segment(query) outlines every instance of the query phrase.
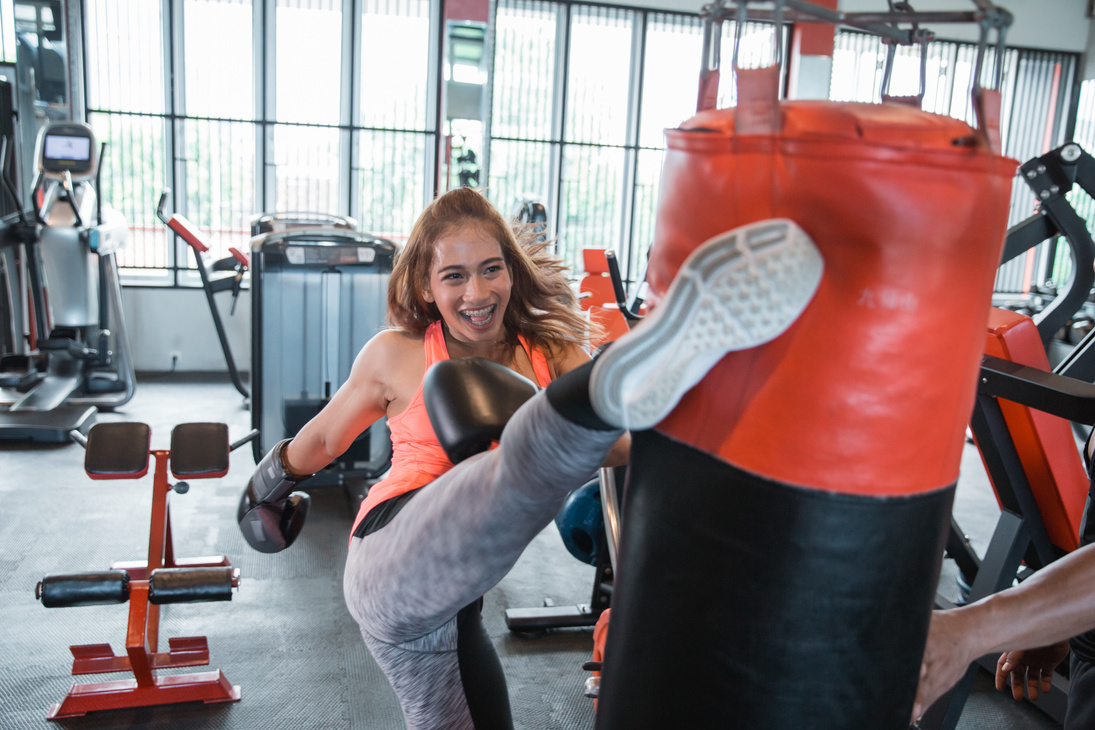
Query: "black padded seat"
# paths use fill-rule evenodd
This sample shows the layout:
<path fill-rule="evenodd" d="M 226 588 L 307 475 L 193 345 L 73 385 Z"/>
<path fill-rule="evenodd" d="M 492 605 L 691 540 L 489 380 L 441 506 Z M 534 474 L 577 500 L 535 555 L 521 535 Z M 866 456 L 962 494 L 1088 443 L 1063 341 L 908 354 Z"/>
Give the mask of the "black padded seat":
<path fill-rule="evenodd" d="M 85 457 L 85 471 L 91 479 L 135 479 L 143 477 L 148 470 L 151 430 L 147 424 L 135 422 L 122 422 L 118 423 L 99 423 L 93 426 L 88 433 Z"/>
<path fill-rule="evenodd" d="M 177 478 L 216 478 L 226 476 L 229 466 L 229 449 L 228 426 L 223 423 L 187 423 L 176 425 L 171 434 L 171 451 L 170 466 L 172 474 Z"/>

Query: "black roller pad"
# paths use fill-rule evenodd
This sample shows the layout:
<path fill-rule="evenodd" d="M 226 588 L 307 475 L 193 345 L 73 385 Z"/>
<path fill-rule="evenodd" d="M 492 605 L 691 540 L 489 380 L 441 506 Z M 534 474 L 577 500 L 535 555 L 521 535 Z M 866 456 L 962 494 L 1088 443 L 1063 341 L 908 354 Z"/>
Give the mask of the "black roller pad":
<path fill-rule="evenodd" d="M 129 598 L 129 573 L 123 570 L 104 571 L 70 574 L 49 574 L 37 585 L 36 594 L 46 608 L 58 608 L 125 603 Z"/>
<path fill-rule="evenodd" d="M 85 457 L 85 471 L 94 478 L 112 478 L 141 477 L 147 470 L 148 466 L 150 442 L 150 428 L 147 424 L 134 422 L 121 422 L 119 423 L 99 423 L 93 426 L 88 434 Z"/>
<path fill-rule="evenodd" d="M 772 730 L 907 730 L 952 507 L 953 485 L 909 496 L 879 497 L 825 491 L 784 484 L 750 472 L 654 431 L 634 432 L 631 467 L 622 516 L 622 533 L 596 725 L 598 729 L 741 728 Z M 794 458 L 794 444 L 787 444 L 787 458 Z"/>
<path fill-rule="evenodd" d="M 231 600 L 233 587 L 232 583 L 234 570 L 231 566 L 196 568 L 165 568 L 153 570 L 149 582 L 149 600 L 152 604 L 187 603 Z"/>
<path fill-rule="evenodd" d="M 228 426 L 223 423 L 186 423 L 177 425 L 172 431 L 170 464 L 172 474 L 179 478 L 210 478 L 224 476 L 229 469 L 229 449 Z"/>

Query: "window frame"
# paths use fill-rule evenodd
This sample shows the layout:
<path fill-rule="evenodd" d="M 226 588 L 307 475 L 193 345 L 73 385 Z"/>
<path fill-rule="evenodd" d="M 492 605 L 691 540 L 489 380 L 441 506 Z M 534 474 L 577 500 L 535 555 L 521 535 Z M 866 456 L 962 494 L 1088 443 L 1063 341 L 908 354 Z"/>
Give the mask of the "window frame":
<path fill-rule="evenodd" d="M 658 184 L 649 175 L 665 149 L 644 144 L 643 130 L 648 52 L 653 23 L 680 19 L 682 26 L 702 33 L 702 21 L 695 13 L 573 0 L 490 0 L 486 52 L 490 70 L 486 91 L 493 112 L 498 46 L 497 8 L 511 6 L 550 10 L 556 20 L 549 139 L 493 134 L 493 113 L 485 121 L 480 187 L 490 187 L 494 143 L 545 145 L 544 174 L 549 177 L 544 201 L 549 213 L 549 237 L 566 236 L 562 200 L 564 166 L 572 153 L 583 146 L 623 150 L 613 239 L 603 243 L 618 254 L 628 285 L 642 279 L 647 242 L 638 239 L 652 235 Z M 185 216 L 189 209 L 184 141 L 188 122 L 252 124 L 254 141 L 253 197 L 261 211 L 277 209 L 275 128 L 303 123 L 278 121 L 276 111 L 276 0 L 252 1 L 253 115 L 246 120 L 186 114 L 185 77 L 181 74 L 185 45 L 184 0 L 159 0 L 165 77 L 163 113 L 122 111 L 93 108 L 88 99 L 89 63 L 78 58 L 84 87 L 73 91 L 74 110 L 83 110 L 84 119 L 99 113 L 161 119 L 164 126 L 164 186 L 178 192 L 173 208 Z M 444 25 L 440 0 L 427 0 L 429 58 L 426 67 L 426 119 L 421 128 L 401 130 L 367 126 L 363 123 L 360 73 L 362 62 L 362 19 L 370 0 L 331 0 L 342 12 L 340 67 L 340 110 L 338 124 L 312 125 L 338 130 L 336 214 L 361 219 L 363 211 L 362 156 L 365 137 L 378 133 L 421 135 L 424 143 L 413 146 L 422 161 L 414 163 L 421 178 L 421 195 L 412 194 L 419 209 L 437 194 L 444 142 L 442 112 L 443 73 L 442 40 Z M 567 139 L 572 31 L 577 16 L 627 17 L 631 34 L 625 131 L 620 143 L 596 144 Z M 1057 97 L 1054 140 L 1076 129 L 1080 94 L 1077 54 L 1008 46 L 1017 70 L 1040 54 L 1067 61 Z M 126 285 L 198 286 L 184 243 L 176 240 L 168 249 L 167 267 L 127 272 Z M 77 43 L 88 48 L 88 0 L 80 0 L 82 32 Z M 700 53 L 697 39 L 695 79 L 681 80 L 698 89 Z M 1009 117 L 1004 123 L 1009 140 L 1021 125 Z M 1053 266 L 1053 252 L 1041 256 L 1039 271 Z M 957 48 L 976 47 L 972 42 L 940 40 Z M 494 201 L 505 215 L 513 201 Z M 567 252 L 572 265 L 581 262 L 575 252 Z M 789 43 L 789 32 L 782 40 L 785 59 Z M 1004 90 L 1006 98 L 1016 94 L 1013 85 Z M 733 25 L 724 23 L 724 42 Z M 838 34 L 857 32 L 838 28 Z M 1013 209 L 1026 203 L 1013 201 Z"/>

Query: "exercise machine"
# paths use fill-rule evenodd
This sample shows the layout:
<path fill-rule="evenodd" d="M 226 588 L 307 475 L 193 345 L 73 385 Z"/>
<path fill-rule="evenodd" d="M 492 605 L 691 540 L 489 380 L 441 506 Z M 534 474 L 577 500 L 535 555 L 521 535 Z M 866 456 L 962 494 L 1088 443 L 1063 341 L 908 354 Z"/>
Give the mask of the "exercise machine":
<path fill-rule="evenodd" d="M 252 426 L 261 433 L 253 445 L 256 464 L 278 441 L 292 436 L 323 407 L 349 376 L 354 359 L 365 342 L 386 325 L 388 282 L 394 261 L 395 245 L 387 240 L 354 230 L 349 219 L 301 214 L 266 214 L 253 220 L 251 250 L 252 278 Z M 346 484 L 347 479 L 374 479 L 390 466 L 391 444 L 384 418 L 362 433 L 338 460 L 304 484 L 311 486 Z"/>
<path fill-rule="evenodd" d="M 0 358 L 0 387 L 5 411 L 0 412 L 0 439 L 67 443 L 71 430 L 86 432 L 97 408 L 112 409 L 127 403 L 135 393 L 136 380 L 125 328 L 116 253 L 128 241 L 129 231 L 123 215 L 104 204 L 91 182 L 99 177 L 103 151 L 89 125 L 73 123 L 53 123 L 40 130 L 37 146 L 38 174 L 30 192 L 33 221 L 19 203 L 20 218 L 4 231 L 10 248 L 17 251 L 21 284 L 11 298 L 12 320 L 26 325 L 25 342 L 18 330 L 14 349 Z M 1 162 L 6 190 L 18 200 L 15 183 L 10 179 L 8 159 L 14 149 L 5 136 Z"/>
<path fill-rule="evenodd" d="M 1076 186 L 1095 198 L 1095 159 L 1073 141 L 1021 165 L 1019 174 L 1039 200 L 1038 212 L 1008 230 L 1001 262 L 1005 263 L 1044 241 L 1063 237 L 1072 260 L 1072 273 L 1053 301 L 1032 317 L 998 308 L 991 311 L 979 386 L 970 428 L 1002 510 L 984 557 L 977 554 L 953 518 L 945 552 L 958 566 L 963 600 L 973 602 L 1004 589 L 1076 548 L 1090 484 L 1069 423 L 1095 425 L 1095 393 L 1091 335 L 1085 338 L 1052 370 L 1047 355 L 1056 335 L 1087 302 L 1095 280 L 1095 240 L 1066 197 Z M 974 664 L 955 688 L 925 713 L 921 728 L 955 728 L 979 666 L 995 673 L 995 655 Z M 1060 723 L 1064 719 L 1069 679 L 1058 673 L 1050 692 L 1042 694 L 1035 706 Z M 954 604 L 940 595 L 936 606 L 947 608 Z"/>
<path fill-rule="evenodd" d="M 180 559 L 175 555 L 170 509 L 170 493 L 187 494 L 190 480 L 223 477 L 229 470 L 229 452 L 254 438 L 254 432 L 230 445 L 227 426 L 220 423 L 191 423 L 178 425 L 172 430 L 170 450 L 150 450 L 151 429 L 146 424 L 129 422 L 96 423 L 85 437 L 77 431 L 72 436 L 85 447 L 85 471 L 92 480 L 141 479 L 148 473 L 150 455 L 155 462 L 147 560 L 115 562 L 105 571 L 46 575 L 35 587 L 35 596 L 47 609 L 129 603 L 125 653 L 117 656 L 109 644 L 71 645 L 73 675 L 126 672 L 132 674 L 132 680 L 74 683 L 63 699 L 49 709 L 47 720 L 80 716 L 92 711 L 198 701 L 208 703 L 240 700 L 240 687 L 231 684 L 222 671 L 158 675 L 161 670 L 208 665 L 209 651 L 205 636 L 169 638 L 166 652 L 159 649 L 160 606 L 167 604 L 231 600 L 233 591 L 239 587 L 240 573 L 224 555 Z M 169 483 L 168 469 L 178 481 Z"/>
<path fill-rule="evenodd" d="M 528 196 L 521 196 L 516 200 L 512 215 L 513 220 L 522 225 L 531 225 L 538 233 L 534 241 L 541 243 L 547 241 L 547 229 L 548 225 L 546 207 L 534 197 Z"/>
<path fill-rule="evenodd" d="M 250 393 L 243 381 L 233 356 L 214 295 L 219 292 L 229 290 L 233 293 L 230 314 L 234 314 L 239 295 L 242 289 L 242 281 L 249 268 L 249 262 L 247 256 L 234 247 L 229 249 L 231 256 L 207 263 L 209 248 L 202 235 L 193 223 L 177 213 L 167 216 L 165 212 L 166 204 L 171 191 L 166 188 L 161 194 L 156 211 L 159 218 L 173 232 L 186 242 L 193 254 L 219 341 L 233 385 L 244 398 L 250 398 Z M 216 272 L 233 272 L 226 276 L 211 278 L 209 268 Z"/>
<path fill-rule="evenodd" d="M 610 262 L 614 265 L 616 261 L 614 252 L 602 249 L 582 249 L 585 274 L 579 281 L 579 303 L 592 322 L 600 326 L 602 334 L 590 343 L 594 350 L 626 333 L 629 328 L 629 324 L 626 318 L 627 309 L 619 307 L 616 301 L 618 297 L 612 277 Z M 618 277 L 618 265 L 615 270 Z"/>
<path fill-rule="evenodd" d="M 331 229 L 354 232 L 358 230 L 359 226 L 357 221 L 351 217 L 312 212 L 268 212 L 259 214 L 253 217 L 250 222 L 251 234 L 252 238 L 274 233 L 279 233 L 308 228 Z"/>
<path fill-rule="evenodd" d="M 615 570 L 619 506 L 627 467 L 601 468 L 597 476 L 569 495 L 555 522 L 564 545 L 574 558 L 594 566 L 595 570 L 589 603 L 557 606 L 547 598 L 542 607 L 510 608 L 505 611 L 506 626 L 511 632 L 523 634 L 537 634 L 550 629 L 588 627 L 594 626 L 604 611 L 610 607 Z"/>
<path fill-rule="evenodd" d="M 0 186 L 0 259 L 0 354 L 18 352 L 21 328 L 16 325 L 22 323 L 20 302 L 15 300 L 20 296 L 22 280 L 22 250 L 15 236 L 9 234 L 13 226 L 17 225 L 23 215 L 15 191 L 18 187 L 14 184 L 10 188 L 5 184 Z M 18 155 L 8 150 L 17 150 L 13 84 L 0 78 L 0 138 L 4 147 L 0 162 L 4 165 L 0 180 L 7 181 L 17 181 L 19 164 Z"/>

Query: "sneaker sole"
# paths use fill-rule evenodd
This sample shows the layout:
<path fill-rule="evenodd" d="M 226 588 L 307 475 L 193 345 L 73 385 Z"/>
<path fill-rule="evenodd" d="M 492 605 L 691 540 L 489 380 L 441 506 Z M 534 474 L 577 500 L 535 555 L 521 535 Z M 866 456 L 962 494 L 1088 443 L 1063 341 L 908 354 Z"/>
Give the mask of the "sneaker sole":
<path fill-rule="evenodd" d="M 779 337 L 798 319 L 818 288 L 824 268 L 823 259 L 815 244 L 797 224 L 787 219 L 772 219 L 733 229 L 702 244 L 685 261 L 661 303 L 637 328 L 607 349 L 594 366 L 590 387 L 592 407 L 605 422 L 629 429 L 651 428 L 665 418 L 683 396 L 728 352 L 754 347 Z"/>

